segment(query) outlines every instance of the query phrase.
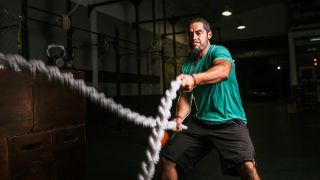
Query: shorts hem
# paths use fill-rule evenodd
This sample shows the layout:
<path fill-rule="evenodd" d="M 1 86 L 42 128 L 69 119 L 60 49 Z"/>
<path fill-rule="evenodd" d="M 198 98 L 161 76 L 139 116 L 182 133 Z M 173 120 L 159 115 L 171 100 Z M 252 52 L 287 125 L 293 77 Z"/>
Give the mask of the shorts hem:
<path fill-rule="evenodd" d="M 244 158 L 240 160 L 239 159 L 238 163 L 235 163 L 234 165 L 224 168 L 223 167 L 222 174 L 230 176 L 238 177 L 239 176 L 239 172 L 238 172 L 237 168 L 241 163 L 250 161 L 252 162 L 256 162 L 255 158 Z"/>
<path fill-rule="evenodd" d="M 176 168 L 177 170 L 182 172 L 183 174 L 187 174 L 188 170 L 187 172 L 187 168 L 186 168 L 181 164 L 177 161 L 179 160 L 173 160 L 176 159 L 171 156 L 165 153 L 162 153 L 162 156 L 166 158 L 168 160 L 176 164 Z"/>

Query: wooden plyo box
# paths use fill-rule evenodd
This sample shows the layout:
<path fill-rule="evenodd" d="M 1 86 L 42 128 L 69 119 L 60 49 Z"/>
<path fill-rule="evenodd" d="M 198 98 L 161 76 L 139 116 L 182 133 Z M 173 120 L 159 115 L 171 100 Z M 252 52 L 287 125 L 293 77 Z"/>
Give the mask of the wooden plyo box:
<path fill-rule="evenodd" d="M 34 128 L 36 132 L 41 131 L 57 128 L 85 123 L 85 98 L 73 90 L 69 89 L 65 87 L 59 83 L 55 82 L 51 82 L 46 79 L 40 75 L 35 77 L 34 88 Z M 74 78 L 80 79 L 84 79 L 84 72 L 78 71 L 70 71 L 74 74 Z"/>
<path fill-rule="evenodd" d="M 17 72 L 11 70 L 5 69 L 0 69 L 0 93 L 1 91 L 0 100 L 0 137 L 5 137 L 23 134 L 33 131 L 33 79 L 31 74 L 23 71 Z"/>
<path fill-rule="evenodd" d="M 36 133 L 19 136 L 9 138 L 9 150 L 10 166 L 10 170 L 11 178 L 15 180 L 23 179 L 24 180 L 28 179 L 37 180 L 52 180 L 54 176 L 53 175 L 53 167 L 52 144 L 52 131 L 45 131 L 47 132 Z"/>
<path fill-rule="evenodd" d="M 8 153 L 8 149 L 7 140 L 5 137 L 4 139 L 0 139 L 0 176 L 1 180 L 9 180 L 9 166 Z"/>
<path fill-rule="evenodd" d="M 0 69 L 0 88 L 1 92 L 0 101 L 0 180 L 79 180 L 84 178 L 85 170 L 85 121 L 86 117 L 85 106 L 85 98 L 73 90 L 67 88 L 59 83 L 49 81 L 41 75 L 34 76 L 29 72 L 21 71 L 17 72 L 7 69 Z M 84 72 L 78 71 L 71 71 L 76 79 L 84 79 Z"/>
<path fill-rule="evenodd" d="M 80 180 L 84 178 L 85 172 L 85 141 L 86 143 L 85 134 L 85 125 L 78 125 L 80 126 L 75 126 L 61 129 L 57 129 L 53 131 L 53 152 L 55 163 L 55 172 L 57 180 Z"/>

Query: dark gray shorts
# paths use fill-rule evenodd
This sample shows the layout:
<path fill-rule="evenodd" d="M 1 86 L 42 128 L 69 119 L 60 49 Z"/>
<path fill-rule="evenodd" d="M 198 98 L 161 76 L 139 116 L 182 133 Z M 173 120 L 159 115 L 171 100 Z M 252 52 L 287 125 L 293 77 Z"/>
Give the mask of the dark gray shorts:
<path fill-rule="evenodd" d="M 220 159 L 223 174 L 235 176 L 238 176 L 237 166 L 241 163 L 247 161 L 255 161 L 255 154 L 254 149 L 246 124 L 239 120 L 233 120 L 223 124 L 215 125 L 198 120 L 195 118 L 188 123 L 187 122 L 188 129 L 179 133 L 175 133 L 168 144 L 163 150 L 162 155 L 169 160 L 177 164 L 178 168 L 182 170 L 182 172 L 186 173 L 206 155 L 211 150 L 215 148 L 218 152 Z"/>

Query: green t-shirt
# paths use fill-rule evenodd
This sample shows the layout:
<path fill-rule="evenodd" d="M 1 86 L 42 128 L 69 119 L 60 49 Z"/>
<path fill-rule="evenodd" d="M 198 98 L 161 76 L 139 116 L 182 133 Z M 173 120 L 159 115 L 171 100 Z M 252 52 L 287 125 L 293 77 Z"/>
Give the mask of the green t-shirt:
<path fill-rule="evenodd" d="M 197 61 L 192 57 L 187 59 L 187 61 L 182 65 L 181 70 L 181 74 L 190 74 L 202 72 L 206 71 L 213 66 L 213 62 L 216 60 L 225 60 L 229 61 L 232 65 L 231 71 L 228 79 L 217 84 L 203 85 L 198 86 L 193 89 L 192 94 L 194 98 L 197 108 L 197 112 L 196 116 L 201 120 L 212 121 L 216 123 L 222 123 L 234 119 L 240 119 L 246 123 L 246 118 L 244 110 L 242 106 L 235 70 L 235 65 L 233 60 L 229 52 L 225 47 L 217 45 L 210 45 L 207 53 L 201 59 Z"/>

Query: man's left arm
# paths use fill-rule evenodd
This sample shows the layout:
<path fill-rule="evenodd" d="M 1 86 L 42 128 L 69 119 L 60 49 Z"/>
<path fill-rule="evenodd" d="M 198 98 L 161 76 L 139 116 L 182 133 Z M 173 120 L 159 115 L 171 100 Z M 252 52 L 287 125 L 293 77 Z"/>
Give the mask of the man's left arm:
<path fill-rule="evenodd" d="M 213 84 L 219 83 L 223 81 L 228 79 L 231 69 L 232 65 L 228 60 L 218 59 L 213 62 L 213 66 L 206 71 L 204 72 L 189 75 L 187 74 L 182 74 L 176 77 L 179 79 L 182 81 L 181 87 L 186 91 L 190 91 L 195 87 L 198 85 Z"/>

